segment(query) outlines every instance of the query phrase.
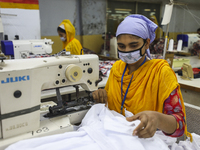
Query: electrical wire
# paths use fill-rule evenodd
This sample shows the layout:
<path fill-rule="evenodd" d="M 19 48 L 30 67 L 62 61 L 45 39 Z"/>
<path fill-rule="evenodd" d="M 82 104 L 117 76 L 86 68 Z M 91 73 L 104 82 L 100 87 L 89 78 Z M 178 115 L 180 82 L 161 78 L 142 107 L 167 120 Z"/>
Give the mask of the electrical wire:
<path fill-rule="evenodd" d="M 186 11 L 193 17 L 194 20 L 196 21 L 197 24 L 200 25 L 200 23 L 197 20 L 196 18 L 200 19 L 198 16 L 195 15 L 189 10 L 188 6 L 186 6 L 187 9 L 184 8 L 185 8 L 179 5 L 177 5 Z M 195 18 L 195 17 L 197 17 Z"/>

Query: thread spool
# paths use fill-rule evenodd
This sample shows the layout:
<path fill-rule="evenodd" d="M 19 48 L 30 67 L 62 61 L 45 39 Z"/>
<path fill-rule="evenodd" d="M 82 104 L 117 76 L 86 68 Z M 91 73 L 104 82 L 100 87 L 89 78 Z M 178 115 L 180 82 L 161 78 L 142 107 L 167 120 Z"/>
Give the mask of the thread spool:
<path fill-rule="evenodd" d="M 181 51 L 182 49 L 182 47 L 183 41 L 181 40 L 178 41 L 177 51 Z"/>
<path fill-rule="evenodd" d="M 169 44 L 168 51 L 173 51 L 174 40 L 172 39 L 170 39 Z"/>

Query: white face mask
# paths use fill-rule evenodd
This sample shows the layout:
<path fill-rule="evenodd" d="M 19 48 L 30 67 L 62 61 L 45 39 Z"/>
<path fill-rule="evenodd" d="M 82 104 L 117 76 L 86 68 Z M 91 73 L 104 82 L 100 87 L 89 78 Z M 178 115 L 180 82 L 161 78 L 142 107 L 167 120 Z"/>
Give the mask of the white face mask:
<path fill-rule="evenodd" d="M 139 50 L 137 51 L 127 53 L 119 52 L 118 50 L 119 54 L 119 58 L 123 61 L 128 64 L 131 64 L 136 62 L 142 58 L 141 54 L 140 56 L 140 51 Z"/>
<path fill-rule="evenodd" d="M 142 54 L 141 53 L 142 49 L 145 44 L 146 41 L 144 39 L 144 43 L 142 47 L 136 50 L 135 50 L 128 52 L 123 52 L 119 50 L 118 49 L 119 57 L 122 61 L 123 61 L 128 64 L 131 64 L 136 62 L 140 60 L 145 54 L 146 53 Z"/>
<path fill-rule="evenodd" d="M 66 42 L 66 38 L 62 37 L 59 38 L 64 42 L 65 40 Z"/>

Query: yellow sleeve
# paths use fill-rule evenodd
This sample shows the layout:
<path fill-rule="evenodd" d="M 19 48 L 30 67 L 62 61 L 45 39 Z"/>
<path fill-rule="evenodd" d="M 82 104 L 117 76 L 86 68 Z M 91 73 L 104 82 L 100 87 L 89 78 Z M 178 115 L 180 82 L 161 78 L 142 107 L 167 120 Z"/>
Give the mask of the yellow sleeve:
<path fill-rule="evenodd" d="M 73 55 L 81 55 L 82 46 L 78 40 L 74 38 L 73 40 L 69 42 L 65 48 L 66 51 L 71 51 L 69 52 Z"/>
<path fill-rule="evenodd" d="M 105 88 L 104 88 L 108 94 L 109 85 L 109 81 L 111 80 L 109 80 L 112 73 L 113 72 L 111 68 L 110 73 L 110 74 L 107 81 Z"/>
<path fill-rule="evenodd" d="M 160 74 L 159 75 L 159 81 L 158 79 L 159 86 L 158 97 L 159 95 L 159 100 L 163 102 L 168 98 L 172 91 L 178 87 L 179 87 L 179 86 L 176 76 L 174 72 L 170 67 L 171 66 L 164 66 L 161 70 Z"/>

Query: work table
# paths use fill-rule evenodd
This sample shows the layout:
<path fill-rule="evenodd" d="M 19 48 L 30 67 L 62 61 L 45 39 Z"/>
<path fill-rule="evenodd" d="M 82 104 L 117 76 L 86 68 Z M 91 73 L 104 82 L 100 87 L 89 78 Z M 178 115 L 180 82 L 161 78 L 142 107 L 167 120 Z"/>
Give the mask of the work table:
<path fill-rule="evenodd" d="M 193 79 L 189 80 L 185 80 L 181 78 L 182 77 L 177 74 L 176 75 L 178 80 L 179 85 L 180 83 L 181 88 L 188 89 L 193 91 L 200 92 L 200 78 Z"/>
<path fill-rule="evenodd" d="M 197 68 L 200 67 L 200 58 L 199 60 L 198 56 L 181 56 L 181 58 L 186 59 L 190 59 L 190 63 L 193 68 Z M 181 67 L 175 67 L 177 68 L 172 67 L 173 70 L 176 71 L 181 69 Z"/>
<path fill-rule="evenodd" d="M 177 73 L 176 75 L 178 80 L 178 84 L 179 83 L 181 88 L 181 92 L 183 97 L 184 102 L 197 106 L 199 106 L 200 108 L 200 97 L 199 99 L 200 95 L 200 78 L 195 79 L 187 80 L 182 79 Z"/>
<path fill-rule="evenodd" d="M 181 78 L 182 77 L 177 74 L 176 74 L 178 81 L 179 85 L 180 83 L 181 91 L 183 96 L 184 102 L 195 105 L 196 106 L 200 106 L 200 78 L 193 79 L 189 80 L 185 80 Z M 190 63 L 192 67 L 192 68 L 196 68 L 200 67 L 200 58 L 199 60 L 198 56 L 190 56 L 188 57 L 184 57 L 182 58 L 189 59 L 190 59 Z M 177 68 L 171 68 L 175 71 L 181 69 L 181 67 Z"/>

